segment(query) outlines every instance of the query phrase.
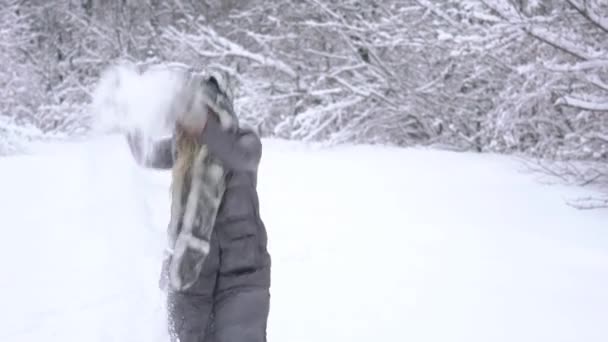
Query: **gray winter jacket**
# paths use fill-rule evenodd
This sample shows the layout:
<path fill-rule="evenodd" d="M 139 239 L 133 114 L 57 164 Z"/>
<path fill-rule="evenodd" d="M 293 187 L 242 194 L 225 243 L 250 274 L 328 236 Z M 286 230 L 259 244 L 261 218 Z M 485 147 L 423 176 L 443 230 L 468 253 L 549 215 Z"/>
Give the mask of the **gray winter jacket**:
<path fill-rule="evenodd" d="M 213 156 L 220 160 L 227 172 L 226 189 L 212 234 L 209 254 L 206 259 L 199 279 L 194 286 L 186 291 L 169 293 L 168 298 L 170 329 L 172 334 L 183 342 L 217 341 L 262 342 L 266 340 L 266 324 L 268 316 L 271 259 L 267 249 L 267 233 L 259 212 L 259 202 L 257 192 L 257 172 L 262 153 L 262 145 L 258 136 L 251 130 L 241 129 L 233 133 L 221 130 L 218 121 L 212 116 L 208 122 L 201 139 Z M 172 167 L 174 156 L 173 140 L 169 139 L 157 144 L 151 158 L 147 161 L 137 158 L 141 164 L 151 168 L 167 169 Z M 135 156 L 141 156 L 137 146 L 132 139 L 130 145 Z M 166 261 L 161 277 L 166 277 Z"/>

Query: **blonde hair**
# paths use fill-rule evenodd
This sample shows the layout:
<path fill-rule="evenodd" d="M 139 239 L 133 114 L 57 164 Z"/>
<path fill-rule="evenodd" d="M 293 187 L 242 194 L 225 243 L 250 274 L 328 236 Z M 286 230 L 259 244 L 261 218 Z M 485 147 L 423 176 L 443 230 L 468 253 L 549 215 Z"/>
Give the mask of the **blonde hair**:
<path fill-rule="evenodd" d="M 171 197 L 171 223 L 169 231 L 170 240 L 174 243 L 177 236 L 177 228 L 179 220 L 182 215 L 185 208 L 185 200 L 184 196 L 188 194 L 188 189 L 191 185 L 192 181 L 192 169 L 196 156 L 200 153 L 202 146 L 198 141 L 196 137 L 189 134 L 184 130 L 182 126 L 178 124 L 175 128 L 175 154 L 176 158 L 172 170 L 172 180 L 170 189 Z"/>
<path fill-rule="evenodd" d="M 182 209 L 182 196 L 184 192 L 185 181 L 191 181 L 191 170 L 195 159 L 201 149 L 201 145 L 198 141 L 196 136 L 189 133 L 185 127 L 191 127 L 207 120 L 207 110 L 201 100 L 201 95 L 197 87 L 191 86 L 200 80 L 197 78 L 189 78 L 179 94 L 175 106 L 172 110 L 176 113 L 175 117 L 174 140 L 176 151 L 176 158 L 172 170 L 172 180 L 171 191 L 173 199 L 172 208 L 172 215 L 180 215 L 179 211 Z"/>
<path fill-rule="evenodd" d="M 171 206 L 171 219 L 169 229 L 169 240 L 171 246 L 176 242 L 180 219 L 190 220 L 194 211 L 191 207 L 196 208 L 197 196 L 201 196 L 197 185 L 192 189 L 194 178 L 201 177 L 205 179 L 221 177 L 224 171 L 221 165 L 215 165 L 214 161 L 209 161 L 207 148 L 198 141 L 198 136 L 189 132 L 188 128 L 196 128 L 200 122 L 206 122 L 209 110 L 213 110 L 218 116 L 222 129 L 236 129 L 238 123 L 232 109 L 231 90 L 227 96 L 215 94 L 210 98 L 205 88 L 201 89 L 198 85 L 205 81 L 204 75 L 193 75 L 186 83 L 179 93 L 174 106 L 171 110 L 175 115 L 174 141 L 175 147 L 175 158 L 172 170 L 172 181 L 170 189 L 172 199 Z M 209 206 L 213 210 L 206 216 L 212 216 L 211 221 L 213 223 L 219 202 L 214 204 L 223 196 L 223 188 L 220 198 L 206 198 L 206 201 L 213 201 Z M 227 86 L 226 77 L 217 76 L 221 94 Z M 214 187 L 224 188 L 223 180 L 217 179 Z M 210 184 L 204 183 L 204 187 L 209 189 Z M 189 218 L 184 218 L 185 213 L 190 213 Z M 208 181 L 202 179 L 203 183 Z"/>

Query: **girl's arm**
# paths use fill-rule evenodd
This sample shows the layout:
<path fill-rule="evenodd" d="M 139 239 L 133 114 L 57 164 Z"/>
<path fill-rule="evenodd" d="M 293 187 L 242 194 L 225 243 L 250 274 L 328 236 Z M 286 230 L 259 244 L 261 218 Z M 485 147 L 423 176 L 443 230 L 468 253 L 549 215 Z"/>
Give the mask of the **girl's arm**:
<path fill-rule="evenodd" d="M 172 139 L 165 139 L 154 143 L 150 154 L 146 157 L 143 152 L 143 140 L 140 134 L 136 133 L 128 133 L 127 138 L 128 144 L 132 154 L 138 165 L 149 168 L 158 169 L 169 169 L 173 167 Z"/>
<path fill-rule="evenodd" d="M 218 159 L 228 169 L 242 171 L 251 171 L 256 172 L 261 158 L 262 150 L 262 144 L 260 139 L 256 133 L 252 130 L 246 129 L 240 129 L 236 132 L 224 131 L 220 126 L 218 118 L 214 115 L 210 115 L 206 125 L 200 137 L 200 142 L 206 145 L 211 155 Z"/>

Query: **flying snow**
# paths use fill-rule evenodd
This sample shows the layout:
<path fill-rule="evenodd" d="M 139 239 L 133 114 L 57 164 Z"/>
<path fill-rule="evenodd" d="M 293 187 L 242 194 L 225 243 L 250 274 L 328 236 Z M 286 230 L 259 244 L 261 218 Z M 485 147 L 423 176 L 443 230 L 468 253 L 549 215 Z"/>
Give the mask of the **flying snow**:
<path fill-rule="evenodd" d="M 94 119 L 94 130 L 100 133 L 138 131 L 143 135 L 149 137 L 163 136 L 171 133 L 172 126 L 171 108 L 177 100 L 177 96 L 184 86 L 188 75 L 188 67 L 178 64 L 165 64 L 149 67 L 144 70 L 141 66 L 131 63 L 122 62 L 111 66 L 103 72 L 93 94 L 92 111 Z"/>

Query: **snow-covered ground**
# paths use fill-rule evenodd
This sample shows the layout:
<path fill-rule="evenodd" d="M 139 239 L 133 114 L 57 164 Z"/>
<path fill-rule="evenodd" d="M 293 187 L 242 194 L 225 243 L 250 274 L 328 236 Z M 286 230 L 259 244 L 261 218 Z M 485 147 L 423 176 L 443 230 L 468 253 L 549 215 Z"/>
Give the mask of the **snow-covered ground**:
<path fill-rule="evenodd" d="M 506 157 L 410 149 L 352 146 L 327 149 L 267 139 L 259 179 L 262 215 L 269 231 L 269 247 L 273 257 L 273 279 L 269 342 L 377 341 L 550 342 L 608 342 L 608 213 L 604 211 L 576 211 L 564 202 L 583 193 L 579 189 L 541 185 L 530 175 L 519 172 L 520 164 Z M 163 299 L 156 287 L 169 199 L 169 173 L 144 170 L 136 167 L 122 138 L 108 137 L 87 142 L 42 146 L 35 155 L 0 158 L 0 286 L 0 341 L 91 342 L 166 342 Z"/>

